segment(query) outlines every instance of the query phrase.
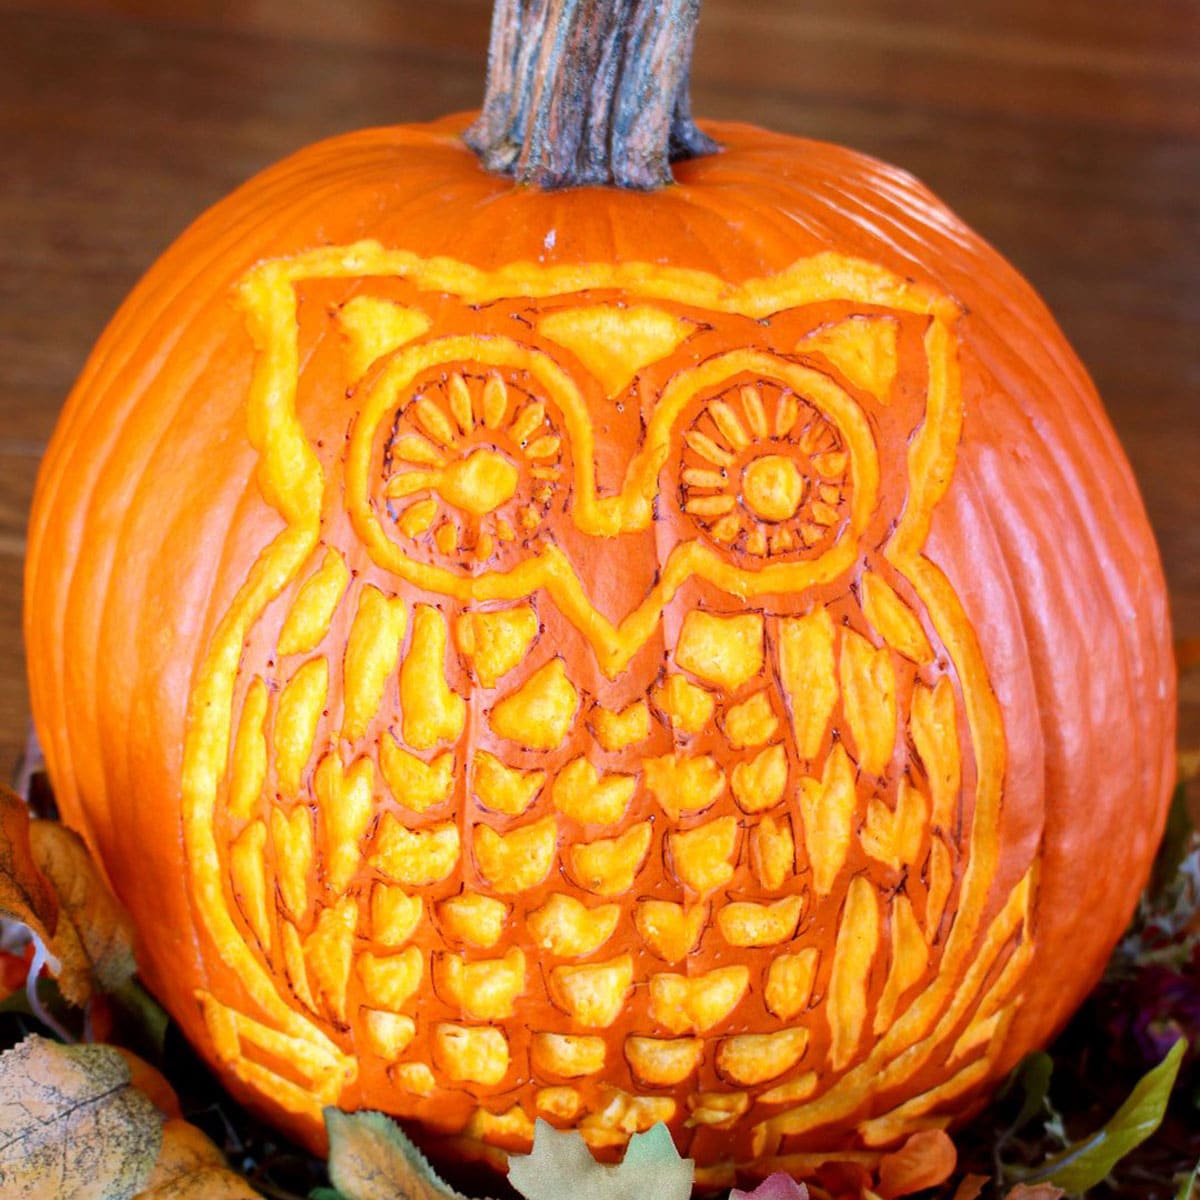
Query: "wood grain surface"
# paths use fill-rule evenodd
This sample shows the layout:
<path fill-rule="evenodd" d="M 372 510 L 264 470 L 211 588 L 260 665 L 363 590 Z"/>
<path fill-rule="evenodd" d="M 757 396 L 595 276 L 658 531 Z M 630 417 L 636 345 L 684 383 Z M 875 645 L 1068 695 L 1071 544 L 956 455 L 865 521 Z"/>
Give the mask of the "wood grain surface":
<path fill-rule="evenodd" d="M 695 58 L 694 95 L 697 112 L 842 142 L 902 165 L 920 177 L 1012 260 L 1042 292 L 1097 383 L 1140 481 L 1165 559 L 1178 636 L 1200 637 L 1200 5 L 1194 0 L 923 0 L 704 0 Z M 0 767 L 6 774 L 24 742 L 28 710 L 19 622 L 24 534 L 37 464 L 65 396 L 93 341 L 136 278 L 190 220 L 249 175 L 308 141 L 356 127 L 422 120 L 479 104 L 491 5 L 479 0 L 0 0 L 0 688 Z M 1181 742 L 1200 745 L 1200 678 L 1185 680 Z"/>

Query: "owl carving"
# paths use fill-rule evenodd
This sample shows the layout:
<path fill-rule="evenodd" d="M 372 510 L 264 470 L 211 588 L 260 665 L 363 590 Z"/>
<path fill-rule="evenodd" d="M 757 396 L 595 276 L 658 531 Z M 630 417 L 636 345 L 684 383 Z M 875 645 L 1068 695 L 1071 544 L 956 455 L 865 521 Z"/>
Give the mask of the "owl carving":
<path fill-rule="evenodd" d="M 984 659 L 954 588 L 924 552 L 935 510 L 953 475 L 962 422 L 954 301 L 864 261 L 824 253 L 737 288 L 700 272 L 620 265 L 482 270 L 362 243 L 263 262 L 239 282 L 238 309 L 258 352 L 245 407 L 259 502 L 278 512 L 278 529 L 217 626 L 193 687 L 182 780 L 188 887 L 212 982 L 195 993 L 217 1056 L 246 1089 L 311 1122 L 326 1104 L 383 1108 L 457 1147 L 488 1153 L 528 1149 L 536 1117 L 577 1129 L 601 1153 L 662 1120 L 703 1169 L 782 1165 L 817 1148 L 868 1151 L 938 1123 L 994 1072 L 1029 958 L 1034 869 L 1000 878 L 996 836 L 1006 763 L 1003 727 Z"/>

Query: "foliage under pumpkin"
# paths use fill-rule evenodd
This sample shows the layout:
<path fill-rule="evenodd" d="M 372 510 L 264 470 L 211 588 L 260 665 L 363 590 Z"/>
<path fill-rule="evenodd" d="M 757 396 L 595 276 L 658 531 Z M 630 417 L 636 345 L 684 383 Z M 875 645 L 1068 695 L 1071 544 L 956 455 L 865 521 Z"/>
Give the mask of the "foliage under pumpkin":
<path fill-rule="evenodd" d="M 64 897 L 33 863 L 33 843 L 52 844 L 68 835 L 51 821 L 36 821 L 32 838 L 23 803 L 3 793 L 0 808 L 7 841 L 0 879 L 0 931 L 11 946 L 22 927 L 33 951 L 86 996 L 86 1036 L 131 1039 L 170 1073 L 172 1079 L 126 1049 L 49 1041 L 32 1031 L 53 1032 L 71 1042 L 78 1020 L 55 985 L 32 972 L 22 993 L 32 954 L 3 953 L 5 989 L 15 989 L 0 1005 L 0 1187 L 6 1197 L 43 1197 L 51 1185 L 58 1194 L 119 1200 L 251 1200 L 259 1195 L 285 1200 L 459 1200 L 391 1121 L 379 1114 L 327 1112 L 331 1149 L 328 1171 L 337 1189 L 324 1186 L 321 1164 L 277 1145 L 212 1084 L 205 1086 L 174 1032 L 166 1038 L 147 997 L 140 1002 L 124 967 L 130 953 L 120 914 L 86 858 L 76 861 L 75 881 Z M 1200 1046 L 1200 834 L 1184 818 L 1159 855 L 1160 878 L 1102 987 L 1059 1044 L 1058 1066 L 1073 1077 L 1053 1091 L 1072 1100 L 1067 1120 L 1088 1095 L 1105 1116 L 1162 1044 L 1173 1042 L 1172 1052 L 1136 1086 L 1106 1126 L 1055 1154 L 1066 1134 L 1063 1116 L 1047 1103 L 1053 1059 L 1034 1055 L 1009 1083 L 1010 1096 L 953 1142 L 937 1131 L 916 1135 L 872 1173 L 825 1168 L 808 1188 L 779 1173 L 750 1193 L 734 1190 L 729 1200 L 890 1200 L 946 1182 L 937 1195 L 962 1200 L 996 1192 L 1001 1179 L 1027 1179 L 1008 1192 L 1009 1200 L 1049 1200 L 1089 1188 L 1117 1169 L 1120 1179 L 1109 1183 L 1124 1200 L 1189 1200 L 1200 1143 L 1195 1055 L 1180 1082 L 1164 1129 L 1139 1150 L 1161 1122 L 1186 1045 Z M 558 1200 L 563 1194 L 609 1200 L 690 1195 L 694 1166 L 677 1154 L 664 1127 L 634 1138 L 621 1167 L 599 1167 L 576 1135 L 557 1134 L 545 1125 L 529 1159 L 514 1159 L 510 1181 L 527 1200 Z M 70 922 L 66 945 L 104 945 L 99 956 L 67 964 L 44 952 L 60 922 Z M 1140 1026 L 1149 1017 L 1161 1040 L 1130 1056 L 1125 1024 Z M 211 1131 L 251 1179 L 231 1169 L 218 1146 L 181 1112 L 181 1097 L 186 1115 Z M 1175 980 L 1167 1000 L 1153 983 L 1165 972 Z M 1102 1013 L 1120 1013 L 1121 1025 L 1106 1024 Z M 996 1171 L 997 1183 L 971 1168 Z"/>

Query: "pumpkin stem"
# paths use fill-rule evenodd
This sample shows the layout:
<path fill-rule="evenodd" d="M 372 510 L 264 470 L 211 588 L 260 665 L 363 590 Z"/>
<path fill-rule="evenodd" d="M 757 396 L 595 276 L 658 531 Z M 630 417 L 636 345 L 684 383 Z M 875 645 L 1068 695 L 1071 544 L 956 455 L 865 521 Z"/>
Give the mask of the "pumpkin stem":
<path fill-rule="evenodd" d="M 719 146 L 695 126 L 690 110 L 689 75 L 700 0 L 495 0 L 483 112 L 464 135 L 487 169 L 546 189 L 586 185 L 608 185 L 647 191 L 673 182 L 669 162 L 716 152 Z"/>

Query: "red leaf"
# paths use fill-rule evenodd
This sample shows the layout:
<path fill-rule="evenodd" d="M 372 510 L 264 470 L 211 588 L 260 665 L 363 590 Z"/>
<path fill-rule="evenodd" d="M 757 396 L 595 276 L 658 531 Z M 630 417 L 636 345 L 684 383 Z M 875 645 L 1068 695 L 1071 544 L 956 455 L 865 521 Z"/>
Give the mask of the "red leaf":
<path fill-rule="evenodd" d="M 806 1186 L 798 1183 L 789 1175 L 783 1172 L 777 1172 L 766 1178 L 752 1193 L 736 1189 L 730 1193 L 729 1200 L 809 1200 L 809 1193 Z"/>
<path fill-rule="evenodd" d="M 30 954 L 18 955 L 5 951 L 0 951 L 0 1002 L 9 995 L 24 988 L 29 968 Z M 32 943 L 27 943 L 27 949 L 32 951 Z"/>

